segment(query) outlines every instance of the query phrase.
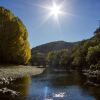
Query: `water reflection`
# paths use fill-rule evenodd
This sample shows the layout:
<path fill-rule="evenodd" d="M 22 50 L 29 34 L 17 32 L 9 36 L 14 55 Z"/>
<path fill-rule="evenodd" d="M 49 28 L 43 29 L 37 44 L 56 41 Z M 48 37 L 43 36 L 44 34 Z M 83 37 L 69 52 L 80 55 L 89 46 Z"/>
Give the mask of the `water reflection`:
<path fill-rule="evenodd" d="M 0 89 L 3 89 L 1 90 L 5 89 L 5 93 L 0 92 L 0 100 L 2 99 L 3 100 L 9 99 L 10 100 L 25 100 L 28 95 L 29 90 L 29 86 L 31 79 L 29 76 L 24 76 L 26 77 L 16 79 L 10 82 L 10 84 L 4 84 L 0 85 Z M 17 94 L 14 94 L 15 93 Z"/>
<path fill-rule="evenodd" d="M 60 73 L 44 73 L 44 74 L 32 77 L 26 76 L 24 78 L 20 78 L 12 81 L 9 85 L 7 84 L 0 85 L 0 88 L 4 88 L 5 87 L 11 90 L 15 91 L 20 94 L 18 95 L 13 96 L 8 93 L 6 94 L 8 95 L 0 94 L 0 100 L 2 100 L 6 98 L 6 100 L 8 99 L 11 100 L 99 100 L 100 98 L 100 87 L 91 86 L 86 84 L 85 84 L 87 80 L 85 76 L 83 76 L 80 72 L 72 71 L 74 72 Z"/>
<path fill-rule="evenodd" d="M 93 91 L 92 89 L 91 91 L 90 86 L 86 86 L 85 84 L 87 80 L 86 77 L 81 74 L 82 73 L 76 72 L 68 72 L 67 74 L 65 73 L 53 74 L 55 73 L 50 74 L 50 72 L 48 76 L 48 74 L 40 75 L 42 76 L 37 76 L 32 78 L 32 82 L 30 86 L 29 96 L 30 100 L 99 100 L 100 90 L 100 88 L 98 87 L 94 87 Z M 95 89 L 98 92 L 96 93 L 95 94 Z"/>

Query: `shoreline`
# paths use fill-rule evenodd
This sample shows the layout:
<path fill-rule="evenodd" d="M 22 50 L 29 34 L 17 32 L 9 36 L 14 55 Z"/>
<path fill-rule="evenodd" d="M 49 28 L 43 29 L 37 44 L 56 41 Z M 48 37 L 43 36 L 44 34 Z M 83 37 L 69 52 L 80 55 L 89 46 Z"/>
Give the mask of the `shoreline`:
<path fill-rule="evenodd" d="M 25 66 L 21 65 L 15 66 L 16 65 L 12 66 L 13 65 L 9 66 L 4 66 L 0 65 L 0 80 L 2 80 L 2 78 L 20 78 L 28 75 L 31 76 L 38 75 L 42 73 L 44 73 L 42 72 L 46 69 L 44 68 L 37 68 L 37 66 Z"/>
<path fill-rule="evenodd" d="M 10 84 L 10 82 L 11 82 L 17 79 L 18 78 L 23 78 L 25 76 L 31 76 L 38 75 L 42 73 L 44 73 L 42 72 L 46 69 L 44 68 L 37 68 L 37 66 L 26 66 L 20 65 L 18 66 L 16 65 L 17 66 L 13 65 L 9 66 L 11 65 L 7 66 L 8 65 L 3 66 L 5 65 L 0 65 L 0 83 L 1 87 L 4 83 L 4 86 L 6 83 L 6 86 Z M 19 94 L 20 93 L 11 89 L 8 89 L 10 88 L 3 86 L 5 87 L 0 88 L 0 94 L 5 95 L 8 93 L 9 94 L 13 96 L 18 96 Z"/>

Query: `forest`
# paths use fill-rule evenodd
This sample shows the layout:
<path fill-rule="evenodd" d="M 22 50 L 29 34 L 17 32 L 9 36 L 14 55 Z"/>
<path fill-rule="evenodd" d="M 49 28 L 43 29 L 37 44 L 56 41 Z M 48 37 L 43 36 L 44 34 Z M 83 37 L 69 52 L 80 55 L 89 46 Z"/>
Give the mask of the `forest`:
<path fill-rule="evenodd" d="M 32 52 L 35 52 L 33 56 L 31 57 L 33 57 L 31 62 L 33 63 L 33 66 L 36 62 L 38 65 L 42 65 L 41 62 L 45 65 L 48 65 L 53 66 L 57 68 L 57 67 L 62 68 L 62 67 L 66 69 L 71 69 L 69 68 L 76 69 L 87 69 L 92 68 L 100 70 L 100 26 L 99 29 L 98 27 L 94 33 L 93 32 L 94 36 L 89 39 L 85 40 L 84 40 L 77 42 L 77 44 L 72 47 L 73 46 L 69 47 L 72 49 L 66 48 L 64 48 L 60 50 L 56 50 L 52 51 L 52 49 L 49 53 L 49 51 L 45 53 L 46 52 L 41 52 L 41 48 L 38 50 L 34 50 L 33 48 Z M 49 43 L 48 45 L 50 45 Z"/>

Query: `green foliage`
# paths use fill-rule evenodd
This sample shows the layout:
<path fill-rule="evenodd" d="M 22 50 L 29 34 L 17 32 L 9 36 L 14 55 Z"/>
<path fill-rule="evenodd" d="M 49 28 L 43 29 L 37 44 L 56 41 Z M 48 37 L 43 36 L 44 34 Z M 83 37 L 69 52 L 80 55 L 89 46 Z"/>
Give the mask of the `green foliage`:
<path fill-rule="evenodd" d="M 91 65 L 92 67 L 93 65 L 96 69 L 100 69 L 100 37 L 99 39 L 100 33 L 100 28 L 99 28 L 95 31 L 95 35 L 92 38 L 78 42 L 77 43 L 77 44 L 71 47 L 71 45 L 69 45 L 70 49 L 67 47 L 69 49 L 62 49 L 58 50 L 50 49 L 52 46 L 53 49 L 54 45 L 52 44 L 48 50 L 48 51 L 50 50 L 50 52 L 48 54 L 43 52 L 44 50 L 44 49 L 39 49 L 39 47 L 37 47 L 35 51 L 37 50 L 37 53 L 32 52 L 34 53 L 32 54 L 34 54 L 32 60 L 33 58 L 32 63 L 36 63 L 40 65 L 41 65 L 41 62 L 43 62 L 51 67 L 59 69 L 72 69 L 70 68 L 77 69 L 89 69 Z M 48 47 L 49 44 L 45 46 L 40 46 L 40 48 L 42 47 L 44 48 Z M 42 53 L 38 53 L 41 51 L 42 51 Z M 42 54 L 43 53 L 45 54 Z"/>
<path fill-rule="evenodd" d="M 49 65 L 54 68 L 65 69 L 70 67 L 68 66 L 67 68 L 68 63 L 69 65 L 70 59 L 69 54 L 67 49 L 62 49 L 64 50 L 53 51 L 55 52 L 49 52 L 47 56 L 47 60 Z"/>
<path fill-rule="evenodd" d="M 100 29 L 96 29 L 98 30 L 95 32 L 94 38 L 93 36 L 91 39 L 81 41 L 78 45 L 77 44 L 73 50 L 71 50 L 71 52 L 67 50 L 61 50 L 54 52 L 52 52 L 48 53 L 47 60 L 48 58 L 48 63 L 50 66 L 54 66 L 59 67 L 57 66 L 64 67 L 71 67 L 75 69 L 85 69 L 90 68 L 91 65 L 98 66 L 96 65 L 100 66 L 100 42 L 98 37 L 100 34 Z"/>
<path fill-rule="evenodd" d="M 97 64 L 98 62 L 99 60 L 100 62 L 100 45 L 96 45 L 98 46 L 90 47 L 88 49 L 87 57 L 86 57 L 88 62 L 90 63 L 88 64 Z"/>
<path fill-rule="evenodd" d="M 81 42 L 80 43 L 79 45 L 75 47 L 72 53 L 72 57 L 73 61 L 72 60 L 72 65 L 78 67 L 80 69 L 81 68 L 82 69 L 86 68 L 90 68 L 91 65 L 97 65 L 100 60 L 100 28 L 99 28 L 94 32 L 95 34 L 91 39 L 85 40 Z"/>
<path fill-rule="evenodd" d="M 95 38 L 98 39 L 96 40 L 100 42 L 100 27 L 98 28 L 97 29 L 94 33 L 95 35 Z"/>
<path fill-rule="evenodd" d="M 54 64 L 56 56 L 56 52 L 50 52 L 46 55 L 48 56 L 46 58 L 48 65 L 52 66 Z"/>
<path fill-rule="evenodd" d="M 32 65 L 37 66 L 42 66 L 40 65 L 45 66 L 46 64 L 46 59 L 45 54 L 38 52 L 37 52 L 32 56 L 31 63 Z"/>
<path fill-rule="evenodd" d="M 30 50 L 28 40 L 27 42 L 28 37 L 28 33 L 25 27 L 19 18 L 14 16 L 10 11 L 2 7 L 0 7 L 0 62 L 3 63 L 10 63 L 23 64 L 27 64 L 31 56 L 31 52 Z"/>
<path fill-rule="evenodd" d="M 82 69 L 82 67 L 86 65 L 86 57 L 87 47 L 83 45 L 88 41 L 85 40 L 81 42 L 80 43 L 77 47 L 75 47 L 73 52 L 72 53 L 72 65 L 76 67 L 74 68 Z"/>
<path fill-rule="evenodd" d="M 96 69 L 100 69 L 99 65 L 100 67 L 100 39 L 99 37 L 100 33 L 100 29 L 98 29 L 95 31 L 95 35 L 91 38 L 77 43 L 79 44 L 74 47 L 75 48 L 68 49 L 64 49 L 53 51 L 53 50 L 47 54 L 43 55 L 46 56 L 45 60 L 43 61 L 51 67 L 59 69 L 72 69 L 70 68 L 77 69 L 89 69 L 91 65 L 92 67 L 93 65 Z M 36 55 L 36 58 L 33 59 L 35 59 L 34 62 L 37 58 L 39 63 L 39 59 L 41 59 L 41 56 Z M 43 57 L 42 59 L 44 59 Z"/>

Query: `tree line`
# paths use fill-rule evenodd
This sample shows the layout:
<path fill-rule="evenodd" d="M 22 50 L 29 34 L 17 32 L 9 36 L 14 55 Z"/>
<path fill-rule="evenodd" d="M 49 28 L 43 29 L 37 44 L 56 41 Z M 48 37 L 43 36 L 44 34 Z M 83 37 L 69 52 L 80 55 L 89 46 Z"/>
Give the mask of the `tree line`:
<path fill-rule="evenodd" d="M 84 69 L 88 69 L 92 67 L 92 68 L 99 69 L 100 71 L 100 26 L 99 29 L 98 27 L 94 33 L 94 36 L 92 38 L 85 40 L 82 41 L 77 45 L 70 51 L 66 49 L 54 51 L 52 51 L 46 54 L 41 53 L 37 52 L 36 52 L 32 61 L 33 63 L 33 65 L 49 65 L 51 67 L 61 69 L 77 69 L 81 70 Z"/>

